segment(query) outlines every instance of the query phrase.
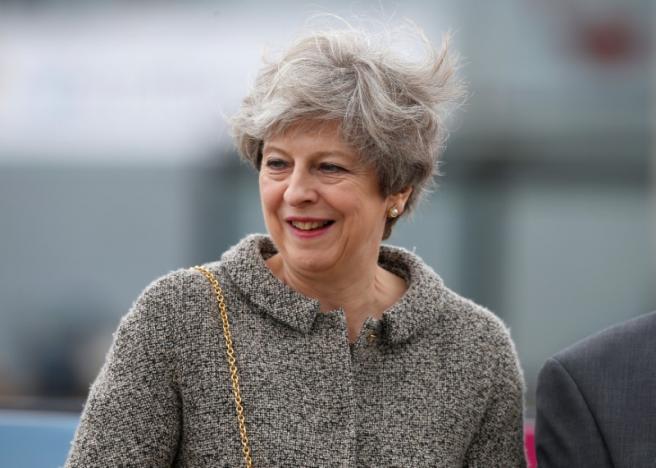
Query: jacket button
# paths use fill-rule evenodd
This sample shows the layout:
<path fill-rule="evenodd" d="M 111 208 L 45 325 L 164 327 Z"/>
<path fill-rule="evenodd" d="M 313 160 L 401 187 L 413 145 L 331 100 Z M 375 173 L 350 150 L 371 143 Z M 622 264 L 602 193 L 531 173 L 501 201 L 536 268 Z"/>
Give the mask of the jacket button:
<path fill-rule="evenodd" d="M 367 336 L 366 338 L 369 344 L 371 344 L 377 339 L 377 335 L 373 332 L 370 332 Z"/>

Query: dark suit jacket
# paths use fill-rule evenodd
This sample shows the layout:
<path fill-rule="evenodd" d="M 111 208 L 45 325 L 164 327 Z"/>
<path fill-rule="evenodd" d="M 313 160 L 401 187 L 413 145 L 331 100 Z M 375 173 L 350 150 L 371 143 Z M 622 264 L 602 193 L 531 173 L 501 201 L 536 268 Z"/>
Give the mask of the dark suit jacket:
<path fill-rule="evenodd" d="M 566 349 L 547 361 L 539 375 L 537 393 L 536 444 L 539 468 L 569 467 L 656 467 L 656 311 L 605 330 Z"/>

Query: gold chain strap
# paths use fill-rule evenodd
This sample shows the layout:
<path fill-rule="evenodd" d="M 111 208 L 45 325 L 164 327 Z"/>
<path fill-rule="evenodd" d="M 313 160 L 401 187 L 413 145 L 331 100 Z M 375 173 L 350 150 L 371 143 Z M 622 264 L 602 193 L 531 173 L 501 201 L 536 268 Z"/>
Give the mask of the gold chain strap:
<path fill-rule="evenodd" d="M 212 272 L 202 266 L 197 266 L 193 268 L 204 275 L 210 283 L 214 291 L 218 305 L 222 322 L 226 348 L 226 352 L 235 404 L 242 446 L 242 451 L 247 468 L 252 468 L 252 457 L 246 428 L 246 424 L 242 402 L 236 359 L 227 313 L 227 308 L 220 283 Z"/>

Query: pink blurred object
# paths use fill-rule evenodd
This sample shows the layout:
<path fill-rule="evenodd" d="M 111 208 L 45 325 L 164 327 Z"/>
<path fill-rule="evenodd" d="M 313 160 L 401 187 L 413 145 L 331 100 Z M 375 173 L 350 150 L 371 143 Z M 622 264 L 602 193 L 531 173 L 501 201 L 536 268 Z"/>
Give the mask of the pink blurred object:
<path fill-rule="evenodd" d="M 525 451 L 527 458 L 527 468 L 538 468 L 535 446 L 535 433 L 534 422 L 531 420 L 526 420 L 524 424 L 524 439 Z"/>

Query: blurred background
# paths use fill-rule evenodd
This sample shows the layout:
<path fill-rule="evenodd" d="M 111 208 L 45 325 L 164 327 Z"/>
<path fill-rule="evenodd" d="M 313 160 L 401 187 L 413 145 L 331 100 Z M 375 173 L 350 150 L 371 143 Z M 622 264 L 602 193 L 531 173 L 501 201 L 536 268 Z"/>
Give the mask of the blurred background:
<path fill-rule="evenodd" d="M 277 50 L 302 30 L 310 14 L 330 12 L 349 18 L 360 15 L 394 23 L 411 17 L 437 42 L 448 29 L 454 32 L 453 46 L 465 58 L 461 76 L 469 82 L 471 97 L 455 117 L 438 187 L 412 219 L 398 226 L 390 242 L 412 249 L 433 266 L 450 287 L 495 311 L 510 326 L 527 379 L 527 417 L 532 417 L 536 376 L 547 356 L 601 328 L 656 309 L 654 274 L 656 255 L 654 170 L 656 6 L 651 0 L 504 0 L 481 2 L 459 0 L 266 2 L 29 0 L 0 2 L 0 454 L 1 466 L 52 466 L 63 461 L 86 393 L 101 364 L 119 320 L 146 284 L 171 270 L 213 260 L 248 232 L 263 232 L 255 173 L 239 161 L 225 125 L 251 84 L 264 52 Z M 43 450 L 35 451 L 29 435 L 32 428 L 40 430 Z"/>

